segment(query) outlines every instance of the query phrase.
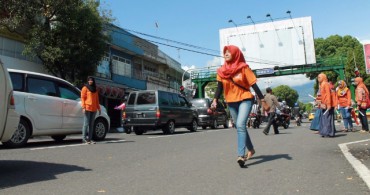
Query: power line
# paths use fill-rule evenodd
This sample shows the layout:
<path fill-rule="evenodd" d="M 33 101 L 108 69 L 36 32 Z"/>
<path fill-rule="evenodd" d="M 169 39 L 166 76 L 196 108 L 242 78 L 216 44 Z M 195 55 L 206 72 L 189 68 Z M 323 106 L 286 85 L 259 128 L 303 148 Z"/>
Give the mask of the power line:
<path fill-rule="evenodd" d="M 180 49 L 191 52 L 206 55 L 216 57 L 223 58 L 223 56 L 213 54 L 205 52 L 193 50 L 194 49 L 189 49 L 182 47 L 176 46 L 147 39 L 141 38 L 142 39 L 147 41 L 153 43 L 170 47 L 178 49 Z M 283 65 L 288 65 L 285 63 L 273 61 L 250 57 L 246 57 L 246 59 L 255 59 L 253 60 L 248 60 L 248 62 L 259 64 L 270 65 L 270 66 Z M 124 32 L 112 29 L 104 28 L 107 30 L 121 34 L 137 38 L 140 38 L 136 36 L 127 32 Z M 202 50 L 207 49 L 205 50 L 210 50 L 212 49 L 209 49 L 197 46 L 191 45 L 193 46 L 193 48 L 197 48 Z M 182 45 L 187 44 L 185 45 L 190 45 L 192 44 L 190 44 L 182 43 Z M 172 40 L 169 42 L 178 42 L 176 41 L 172 41 Z M 126 29 L 125 29 L 121 28 L 126 31 L 128 30 Z M 164 39 L 165 40 L 167 39 L 161 38 L 162 40 Z M 259 60 L 260 61 L 255 61 L 255 60 Z M 157 36 L 153 36 L 151 37 L 155 37 Z M 216 51 L 217 50 L 212 50 L 214 51 Z"/>

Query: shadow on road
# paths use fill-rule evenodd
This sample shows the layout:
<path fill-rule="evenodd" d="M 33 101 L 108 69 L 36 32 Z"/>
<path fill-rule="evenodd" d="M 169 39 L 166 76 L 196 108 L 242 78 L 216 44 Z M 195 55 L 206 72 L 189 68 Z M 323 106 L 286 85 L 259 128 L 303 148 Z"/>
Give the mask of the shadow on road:
<path fill-rule="evenodd" d="M 0 150 L 18 149 L 31 148 L 43 147 L 60 146 L 66 146 L 76 144 L 81 144 L 82 142 L 83 141 L 79 138 L 71 138 L 58 142 L 51 139 L 33 139 L 23 147 L 17 148 L 8 148 L 2 145 L 0 145 Z M 126 140 L 119 142 L 123 139 L 117 138 L 106 138 L 102 141 L 97 141 L 98 145 L 100 143 L 109 144 L 116 143 L 120 143 L 135 142 L 133 141 L 126 141 Z"/>
<path fill-rule="evenodd" d="M 0 189 L 3 189 L 37 182 L 51 180 L 56 179 L 56 175 L 71 172 L 78 171 L 82 172 L 83 171 L 91 171 L 91 169 L 86 169 L 86 168 L 73 165 L 59 164 L 50 163 L 42 162 L 26 161 L 12 160 L 0 160 Z"/>
<path fill-rule="evenodd" d="M 275 155 L 262 155 L 253 157 L 248 161 L 253 160 L 258 160 L 258 161 L 250 163 L 251 164 L 245 164 L 248 166 L 257 165 L 265 162 L 281 159 L 292 160 L 292 157 L 289 156 L 289 154 L 279 154 Z"/>

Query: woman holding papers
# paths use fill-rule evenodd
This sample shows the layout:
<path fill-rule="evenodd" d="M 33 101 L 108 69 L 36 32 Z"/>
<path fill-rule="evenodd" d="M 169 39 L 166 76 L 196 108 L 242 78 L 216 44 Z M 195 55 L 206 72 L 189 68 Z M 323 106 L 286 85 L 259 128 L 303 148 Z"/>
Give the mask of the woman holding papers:
<path fill-rule="evenodd" d="M 370 106 L 368 102 L 369 96 L 369 92 L 361 77 L 356 77 L 354 81 L 354 83 L 356 86 L 355 95 L 356 93 L 356 100 L 358 107 L 359 110 L 357 111 L 359 112 L 358 116 L 360 119 L 362 126 L 362 130 L 359 132 L 369 132 L 368 119 L 367 121 L 366 112 L 367 108 L 369 108 Z"/>
<path fill-rule="evenodd" d="M 321 100 L 320 107 L 321 108 L 323 113 L 321 117 L 320 126 L 319 130 L 322 137 L 334 137 L 335 135 L 334 117 L 334 113 L 333 100 L 331 92 L 330 85 L 328 82 L 327 76 L 322 73 L 318 75 L 318 80 L 320 87 Z"/>

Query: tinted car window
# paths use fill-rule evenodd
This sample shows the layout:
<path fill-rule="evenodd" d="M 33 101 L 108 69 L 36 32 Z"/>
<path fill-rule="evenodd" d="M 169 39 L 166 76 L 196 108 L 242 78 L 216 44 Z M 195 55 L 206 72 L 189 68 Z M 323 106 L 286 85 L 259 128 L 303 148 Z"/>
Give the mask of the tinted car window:
<path fill-rule="evenodd" d="M 134 105 L 136 97 L 136 93 L 131 93 L 131 95 L 130 96 L 127 104 L 130 105 Z"/>
<path fill-rule="evenodd" d="M 172 95 L 172 105 L 175 106 L 180 106 L 180 104 L 178 94 L 170 94 L 171 97 Z"/>
<path fill-rule="evenodd" d="M 168 93 L 164 92 L 159 92 L 159 104 L 162 105 L 169 105 L 169 102 Z"/>
<path fill-rule="evenodd" d="M 23 85 L 24 81 L 23 78 L 24 80 L 23 74 L 15 73 L 10 73 L 11 80 L 12 82 L 14 92 L 15 91 L 23 91 Z"/>
<path fill-rule="evenodd" d="M 184 97 L 179 96 L 178 99 L 179 97 L 180 106 L 184 106 L 183 107 L 187 106 L 187 103 Z"/>
<path fill-rule="evenodd" d="M 59 86 L 60 97 L 65 99 L 76 100 L 80 98 L 80 94 L 76 92 L 76 90 L 71 87 L 66 85 L 61 85 L 63 86 Z"/>
<path fill-rule="evenodd" d="M 55 96 L 57 95 L 56 90 L 54 83 L 54 82 L 47 80 L 40 79 L 36 78 L 28 78 L 27 80 L 28 92 L 42 95 Z"/>
<path fill-rule="evenodd" d="M 156 97 L 155 92 L 141 92 L 143 93 L 139 93 L 138 96 L 137 101 L 137 105 L 154 104 L 156 101 Z"/>

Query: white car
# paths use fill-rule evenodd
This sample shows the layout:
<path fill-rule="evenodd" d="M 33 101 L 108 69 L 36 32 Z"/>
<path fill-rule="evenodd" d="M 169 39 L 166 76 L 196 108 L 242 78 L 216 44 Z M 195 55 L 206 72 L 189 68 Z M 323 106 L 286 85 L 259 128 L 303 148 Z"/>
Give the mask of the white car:
<path fill-rule="evenodd" d="M 13 94 L 13 89 L 11 81 L 7 70 L 0 61 L 0 116 L 0 140 L 3 144 L 10 140 L 12 136 L 17 129 L 20 118 L 19 117 L 15 110 L 15 106 Z"/>
<path fill-rule="evenodd" d="M 68 134 L 82 134 L 83 118 L 80 96 L 80 90 L 65 80 L 52 76 L 44 74 L 20 70 L 8 69 L 14 88 L 14 96 L 16 104 L 16 112 L 21 115 L 19 125 L 15 136 L 6 144 L 12 147 L 19 147 L 25 145 L 30 137 L 41 136 L 50 136 L 56 141 L 62 141 Z M 95 118 L 93 140 L 103 140 L 105 137 L 110 127 L 110 119 L 105 108 L 101 105 L 101 115 L 97 114 Z"/>

